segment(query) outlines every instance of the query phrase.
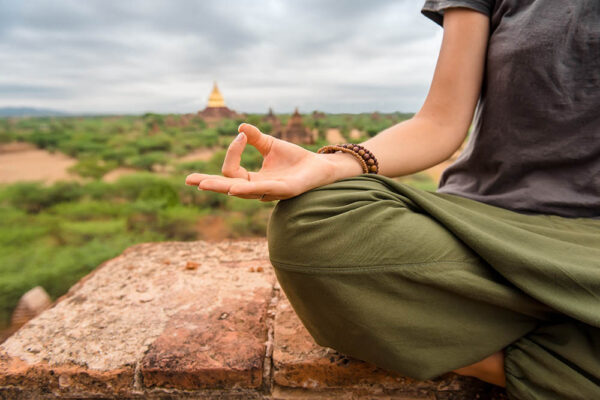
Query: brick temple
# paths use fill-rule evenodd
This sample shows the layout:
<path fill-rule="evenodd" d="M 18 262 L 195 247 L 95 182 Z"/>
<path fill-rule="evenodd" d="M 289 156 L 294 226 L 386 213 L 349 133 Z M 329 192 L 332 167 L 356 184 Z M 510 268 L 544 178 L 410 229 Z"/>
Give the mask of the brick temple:
<path fill-rule="evenodd" d="M 277 117 L 273 113 L 272 109 L 269 110 L 269 114 L 264 118 L 264 121 L 272 125 L 271 135 L 280 139 L 288 141 L 297 144 L 315 144 L 315 136 L 309 128 L 304 125 L 302 117 L 297 108 L 284 127 L 282 125 Z"/>

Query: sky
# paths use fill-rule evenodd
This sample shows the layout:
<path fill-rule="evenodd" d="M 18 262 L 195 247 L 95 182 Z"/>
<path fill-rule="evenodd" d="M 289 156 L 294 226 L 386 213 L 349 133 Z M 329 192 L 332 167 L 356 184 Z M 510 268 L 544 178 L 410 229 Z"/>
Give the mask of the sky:
<path fill-rule="evenodd" d="M 423 103 L 432 77 L 442 37 L 442 29 L 419 12 L 423 1 L 406 0 L 41 0 L 0 0 L 0 107 L 19 106 L 47 108 L 74 113 L 140 114 L 145 112 L 174 113 L 195 112 L 205 107 L 213 82 L 217 81 L 229 107 L 239 112 L 264 113 L 271 107 L 277 112 L 289 112 L 297 107 L 303 112 L 415 112 Z"/>

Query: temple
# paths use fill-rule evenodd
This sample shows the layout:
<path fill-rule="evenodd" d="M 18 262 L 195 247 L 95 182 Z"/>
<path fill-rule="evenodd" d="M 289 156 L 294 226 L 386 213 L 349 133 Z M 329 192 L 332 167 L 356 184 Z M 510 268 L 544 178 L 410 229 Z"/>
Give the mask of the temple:
<path fill-rule="evenodd" d="M 269 108 L 269 112 L 262 119 L 263 122 L 268 123 L 271 127 L 270 131 L 275 137 L 275 133 L 281 131 L 281 122 L 277 116 L 274 113 L 272 108 Z"/>
<path fill-rule="evenodd" d="M 199 116 L 208 122 L 218 121 L 222 119 L 231 118 L 236 118 L 240 116 L 237 113 L 226 106 L 225 101 L 215 81 L 214 83 L 213 89 L 209 97 L 207 107 L 203 110 L 198 112 Z"/>
<path fill-rule="evenodd" d="M 286 126 L 282 126 L 278 119 L 273 113 L 272 109 L 270 109 L 268 114 L 263 121 L 270 123 L 272 127 L 271 135 L 278 138 L 297 144 L 315 144 L 315 136 L 310 129 L 305 126 L 302 120 L 302 117 L 297 109 L 287 122 Z"/>

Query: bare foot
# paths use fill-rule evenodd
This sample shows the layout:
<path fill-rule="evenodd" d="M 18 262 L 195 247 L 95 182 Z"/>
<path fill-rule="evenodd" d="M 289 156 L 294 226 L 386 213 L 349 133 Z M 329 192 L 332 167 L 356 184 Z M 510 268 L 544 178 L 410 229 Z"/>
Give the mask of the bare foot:
<path fill-rule="evenodd" d="M 490 383 L 503 387 L 506 385 L 506 380 L 504 370 L 504 355 L 502 351 L 499 351 L 480 361 L 471 365 L 454 370 L 453 372 L 462 375 L 472 376 L 484 381 Z"/>

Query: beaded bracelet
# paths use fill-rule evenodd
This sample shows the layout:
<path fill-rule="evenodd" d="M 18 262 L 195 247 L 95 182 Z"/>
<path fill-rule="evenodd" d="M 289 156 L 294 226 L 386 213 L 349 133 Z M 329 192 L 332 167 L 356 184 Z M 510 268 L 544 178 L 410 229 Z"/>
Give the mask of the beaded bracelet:
<path fill-rule="evenodd" d="M 377 174 L 379 170 L 378 163 L 375 157 L 369 150 L 362 146 L 357 144 L 347 143 L 348 144 L 334 145 L 330 145 L 324 146 L 317 150 L 317 153 L 333 153 L 340 151 L 353 155 L 360 163 L 364 173 L 372 173 Z"/>

